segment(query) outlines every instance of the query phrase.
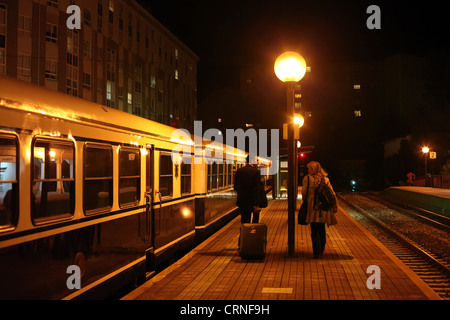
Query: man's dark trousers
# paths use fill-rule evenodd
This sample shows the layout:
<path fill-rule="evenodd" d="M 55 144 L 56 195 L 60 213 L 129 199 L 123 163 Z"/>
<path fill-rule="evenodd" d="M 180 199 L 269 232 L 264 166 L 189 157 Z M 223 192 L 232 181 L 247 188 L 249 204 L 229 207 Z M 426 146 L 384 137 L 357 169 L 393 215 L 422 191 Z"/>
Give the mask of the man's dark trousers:
<path fill-rule="evenodd" d="M 241 223 L 250 223 L 250 221 L 253 223 L 257 223 L 259 222 L 259 218 L 260 212 L 261 211 L 253 212 L 253 206 L 244 206 L 246 207 L 241 207 L 240 206 L 239 211 L 241 215 Z M 252 212 L 253 214 L 253 219 L 252 216 Z"/>

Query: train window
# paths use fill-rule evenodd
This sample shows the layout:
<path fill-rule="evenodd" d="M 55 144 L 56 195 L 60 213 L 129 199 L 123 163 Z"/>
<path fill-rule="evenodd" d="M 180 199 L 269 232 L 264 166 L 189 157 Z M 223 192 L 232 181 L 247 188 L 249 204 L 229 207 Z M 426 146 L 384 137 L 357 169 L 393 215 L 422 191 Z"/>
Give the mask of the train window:
<path fill-rule="evenodd" d="M 232 173 L 233 173 L 232 167 L 233 169 L 233 164 L 227 164 L 227 184 L 228 186 L 232 186 L 233 182 L 232 181 L 232 175 L 233 177 Z"/>
<path fill-rule="evenodd" d="M 74 143 L 69 141 L 38 138 L 34 140 L 32 152 L 32 182 L 31 205 L 32 215 L 34 222 L 43 222 L 43 220 L 58 219 L 65 215 L 72 216 L 74 211 L 75 188 L 74 181 Z"/>
<path fill-rule="evenodd" d="M 119 206 L 127 205 L 131 205 L 138 204 L 140 200 L 140 149 L 135 148 L 121 147 L 119 153 Z"/>
<path fill-rule="evenodd" d="M 83 207 L 86 214 L 98 213 L 100 211 L 107 211 L 112 207 L 113 199 L 113 155 L 111 146 L 107 145 L 98 145 L 89 143 L 85 145 L 84 154 L 84 184 Z"/>
<path fill-rule="evenodd" d="M 172 176 L 173 172 L 172 159 L 170 154 L 161 154 L 159 162 L 159 190 L 162 197 L 168 196 L 172 196 L 173 192 L 173 180 Z"/>
<path fill-rule="evenodd" d="M 217 176 L 217 163 L 213 162 L 211 166 L 212 166 L 212 173 L 211 177 L 212 181 L 212 190 L 216 190 L 217 188 L 218 179 Z"/>
<path fill-rule="evenodd" d="M 208 163 L 207 164 L 207 171 L 208 169 L 207 176 L 207 192 L 210 192 L 211 190 L 212 173 L 212 165 Z"/>
<path fill-rule="evenodd" d="M 218 187 L 219 189 L 223 188 L 224 180 L 223 182 L 224 174 L 224 167 L 223 163 L 219 163 L 221 164 L 218 164 L 218 177 L 217 175 Z"/>
<path fill-rule="evenodd" d="M 0 231 L 4 230 L 16 225 L 17 222 L 19 198 L 18 189 L 18 174 L 17 140 L 15 136 L 0 135 Z"/>
<path fill-rule="evenodd" d="M 186 156 L 183 156 L 183 159 L 181 165 L 181 194 L 190 194 L 191 192 L 191 162 L 190 155 Z"/>

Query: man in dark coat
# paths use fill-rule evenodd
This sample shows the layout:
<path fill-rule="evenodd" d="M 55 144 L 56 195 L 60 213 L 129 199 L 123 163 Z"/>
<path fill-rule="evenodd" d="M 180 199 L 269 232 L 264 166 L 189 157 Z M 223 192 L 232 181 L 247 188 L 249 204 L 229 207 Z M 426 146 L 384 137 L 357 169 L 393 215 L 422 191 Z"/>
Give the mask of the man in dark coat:
<path fill-rule="evenodd" d="M 247 162 L 246 166 L 240 168 L 236 171 L 234 183 L 234 188 L 237 192 L 237 200 L 236 204 L 239 208 L 241 216 L 241 223 L 250 223 L 251 218 L 253 213 L 252 223 L 259 223 L 259 217 L 260 209 L 258 205 L 259 201 L 259 196 L 258 189 L 260 182 L 260 173 L 257 167 L 257 157 L 252 155 L 253 156 L 247 156 Z"/>

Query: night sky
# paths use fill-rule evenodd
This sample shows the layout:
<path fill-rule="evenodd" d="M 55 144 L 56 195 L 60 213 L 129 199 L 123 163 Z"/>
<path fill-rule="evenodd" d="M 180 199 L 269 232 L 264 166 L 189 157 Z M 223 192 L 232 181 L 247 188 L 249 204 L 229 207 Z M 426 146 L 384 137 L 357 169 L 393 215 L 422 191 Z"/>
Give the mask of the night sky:
<path fill-rule="evenodd" d="M 314 73 L 314 65 L 380 61 L 393 54 L 410 54 L 429 59 L 432 52 L 442 52 L 449 57 L 450 29 L 447 9 L 443 1 L 388 1 L 342 0 L 338 1 L 320 0 L 311 1 L 291 0 L 151 0 L 139 1 L 147 10 L 199 56 L 198 69 L 198 87 L 199 119 L 208 122 L 207 127 L 217 127 L 217 117 L 224 117 L 227 128 L 237 128 L 244 122 L 261 123 L 260 128 L 281 128 L 280 123 L 286 118 L 284 96 L 270 97 L 269 93 L 283 88 L 273 72 L 273 65 L 278 55 L 287 50 L 300 52 Z M 265 97 L 260 98 L 281 106 L 277 109 L 242 110 L 232 94 L 239 89 L 239 75 L 244 68 L 257 68 L 268 71 L 263 75 L 269 79 Z M 326 137 L 321 140 L 329 145 L 316 146 L 316 157 L 321 148 L 330 151 L 321 158 L 328 162 L 326 166 L 332 171 L 332 158 L 345 157 L 345 153 L 335 149 L 338 144 L 331 138 L 344 132 L 336 131 L 340 124 L 329 124 L 330 130 L 325 132 Z M 368 30 L 366 23 L 371 14 L 365 11 L 372 4 L 378 5 L 381 11 L 381 30 Z M 366 143 L 368 157 L 373 158 L 372 147 Z M 213 97 L 223 103 L 207 103 Z M 349 132 L 345 135 L 350 138 L 360 134 Z M 339 147 L 345 143 L 340 142 Z M 380 161 L 377 166 L 382 166 Z"/>
<path fill-rule="evenodd" d="M 174 34 L 192 49 L 200 58 L 198 66 L 199 84 L 199 102 L 215 88 L 227 85 L 235 79 L 235 73 L 242 67 L 273 63 L 277 56 L 286 49 L 294 49 L 301 53 L 310 65 L 322 61 L 379 59 L 392 52 L 405 52 L 423 55 L 432 47 L 444 47 L 450 40 L 447 11 L 442 1 L 413 2 L 409 1 L 341 1 L 261 0 L 139 0 L 147 9 Z M 366 26 L 366 21 L 370 15 L 365 12 L 370 4 L 377 4 L 381 10 L 381 30 L 369 30 Z"/>

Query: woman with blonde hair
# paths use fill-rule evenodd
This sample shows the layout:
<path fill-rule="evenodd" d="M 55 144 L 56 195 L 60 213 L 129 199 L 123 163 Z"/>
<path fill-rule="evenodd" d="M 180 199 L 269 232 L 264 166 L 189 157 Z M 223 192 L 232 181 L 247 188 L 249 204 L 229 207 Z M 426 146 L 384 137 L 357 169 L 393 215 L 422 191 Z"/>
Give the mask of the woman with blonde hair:
<path fill-rule="evenodd" d="M 307 164 L 308 174 L 303 178 L 302 185 L 302 197 L 303 201 L 307 201 L 307 209 L 306 222 L 310 224 L 314 258 L 317 259 L 324 252 L 326 241 L 325 223 L 328 225 L 333 225 L 337 223 L 335 216 L 337 210 L 337 206 L 328 211 L 318 209 L 315 203 L 315 192 L 321 181 L 323 180 L 325 184 L 329 186 L 334 193 L 332 186 L 328 177 L 328 173 L 323 169 L 319 162 L 312 161 Z"/>

